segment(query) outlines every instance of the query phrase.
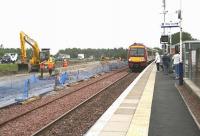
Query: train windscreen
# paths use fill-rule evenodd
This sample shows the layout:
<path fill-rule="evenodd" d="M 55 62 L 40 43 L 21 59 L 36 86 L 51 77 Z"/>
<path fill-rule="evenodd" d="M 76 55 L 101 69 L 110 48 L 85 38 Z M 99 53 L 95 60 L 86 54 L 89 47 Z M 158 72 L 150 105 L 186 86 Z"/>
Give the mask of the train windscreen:
<path fill-rule="evenodd" d="M 131 48 L 129 52 L 129 55 L 132 56 L 144 56 L 144 48 Z"/>

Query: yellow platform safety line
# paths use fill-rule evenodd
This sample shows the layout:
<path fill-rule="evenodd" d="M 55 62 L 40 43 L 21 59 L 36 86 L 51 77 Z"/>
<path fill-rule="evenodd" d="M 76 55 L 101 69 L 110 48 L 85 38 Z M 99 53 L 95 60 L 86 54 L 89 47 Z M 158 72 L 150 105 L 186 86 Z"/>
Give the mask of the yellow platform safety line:
<path fill-rule="evenodd" d="M 135 113 L 133 117 L 128 131 L 126 135 L 127 136 L 148 136 L 148 134 L 150 119 L 151 109 L 153 96 L 154 88 L 156 74 L 156 70 L 155 65 L 150 75 L 147 83 L 144 89 L 142 96 Z"/>

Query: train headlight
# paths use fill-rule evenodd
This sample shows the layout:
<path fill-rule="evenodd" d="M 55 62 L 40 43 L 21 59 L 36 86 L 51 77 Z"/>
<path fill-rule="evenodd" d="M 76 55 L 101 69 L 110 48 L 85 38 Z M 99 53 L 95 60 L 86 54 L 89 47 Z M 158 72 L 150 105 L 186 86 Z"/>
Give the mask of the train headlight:
<path fill-rule="evenodd" d="M 145 59 L 143 58 L 141 58 L 140 61 L 145 61 Z"/>
<path fill-rule="evenodd" d="M 129 58 L 129 61 L 131 61 L 131 58 Z"/>

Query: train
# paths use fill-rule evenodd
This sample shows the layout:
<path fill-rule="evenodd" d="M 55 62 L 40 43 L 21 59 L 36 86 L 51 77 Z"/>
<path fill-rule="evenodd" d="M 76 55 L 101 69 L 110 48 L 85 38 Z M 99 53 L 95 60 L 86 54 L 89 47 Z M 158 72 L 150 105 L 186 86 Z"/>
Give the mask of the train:
<path fill-rule="evenodd" d="M 135 43 L 131 45 L 130 45 L 128 49 L 128 53 L 127 57 L 128 61 L 128 65 L 131 70 L 131 71 L 140 70 L 144 69 L 147 65 L 155 59 L 155 54 L 157 51 L 157 50 L 150 48 L 147 47 L 143 44 L 139 43 Z"/>

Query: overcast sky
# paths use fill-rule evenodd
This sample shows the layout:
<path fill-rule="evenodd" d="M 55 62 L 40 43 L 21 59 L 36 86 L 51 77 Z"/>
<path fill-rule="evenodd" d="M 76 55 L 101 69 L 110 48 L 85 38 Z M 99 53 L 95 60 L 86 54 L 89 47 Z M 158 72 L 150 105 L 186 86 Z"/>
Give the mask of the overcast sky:
<path fill-rule="evenodd" d="M 39 43 L 40 48 L 51 48 L 51 51 L 54 55 L 59 49 L 72 48 L 74 47 L 79 48 L 115 48 L 122 47 L 126 48 L 131 44 L 135 42 L 139 42 L 151 47 L 160 47 L 160 36 L 163 30 L 160 27 L 163 20 L 162 9 L 162 0 L 0 0 L 0 43 L 4 45 L 5 48 L 20 48 L 19 32 L 23 31 Z M 200 10 L 199 6 L 200 2 L 199 0 L 182 0 L 183 18 L 183 30 L 192 34 L 193 37 L 200 39 L 200 21 L 199 16 Z M 179 9 L 180 5 L 180 0 L 166 0 L 166 8 L 168 11 L 166 18 L 166 22 L 172 21 L 177 22 L 178 20 L 175 11 Z M 180 30 L 176 28 L 171 31 L 176 32 Z M 170 33 L 168 29 L 166 33 Z"/>

